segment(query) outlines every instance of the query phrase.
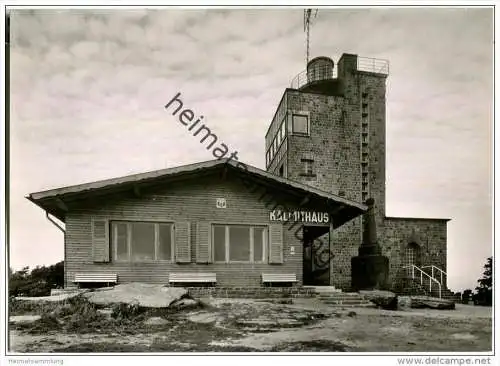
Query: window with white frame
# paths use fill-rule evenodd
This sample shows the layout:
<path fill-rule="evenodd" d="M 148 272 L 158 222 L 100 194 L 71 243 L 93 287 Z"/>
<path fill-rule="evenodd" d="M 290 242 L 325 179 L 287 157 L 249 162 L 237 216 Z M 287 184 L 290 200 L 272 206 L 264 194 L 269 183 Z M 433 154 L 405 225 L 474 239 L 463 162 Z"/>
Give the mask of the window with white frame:
<path fill-rule="evenodd" d="M 267 228 L 263 226 L 233 225 L 213 224 L 212 231 L 213 258 L 214 262 L 222 262 L 226 263 L 233 262 L 264 263 L 266 260 L 265 256 L 267 243 Z"/>
<path fill-rule="evenodd" d="M 173 223 L 134 222 L 120 221 L 111 221 L 111 241 L 114 261 L 127 261 L 134 262 L 164 260 L 169 261 L 173 261 L 173 246 L 174 240 L 173 235 Z"/>
<path fill-rule="evenodd" d="M 308 135 L 309 133 L 309 125 L 308 116 L 306 115 L 297 114 L 293 114 L 292 119 L 292 130 L 294 134 L 304 134 Z"/>

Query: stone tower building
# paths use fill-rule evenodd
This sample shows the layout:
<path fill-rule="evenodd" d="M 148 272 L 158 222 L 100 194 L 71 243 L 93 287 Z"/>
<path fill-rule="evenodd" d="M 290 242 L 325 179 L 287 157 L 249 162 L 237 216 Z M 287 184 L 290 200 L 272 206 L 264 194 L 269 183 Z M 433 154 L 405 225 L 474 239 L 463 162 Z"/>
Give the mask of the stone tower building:
<path fill-rule="evenodd" d="M 351 54 L 342 54 L 335 71 L 334 61 L 327 57 L 316 57 L 307 64 L 307 70 L 297 76 L 284 93 L 266 135 L 266 169 L 270 172 L 358 202 L 364 202 L 370 197 L 375 200 L 375 215 L 382 254 L 390 258 L 389 282 L 392 289 L 402 291 L 409 276 L 416 277 L 420 270 L 433 277 L 432 283 L 436 285 L 439 280 L 442 288 L 446 288 L 446 219 L 401 218 L 385 217 L 386 109 L 386 80 L 389 70 L 388 61 L 364 58 Z M 362 236 L 362 219 L 358 218 L 333 231 L 323 234 L 334 257 L 330 260 L 328 273 L 309 280 L 312 285 L 332 285 L 348 290 L 351 285 L 351 258 L 357 255 Z"/>

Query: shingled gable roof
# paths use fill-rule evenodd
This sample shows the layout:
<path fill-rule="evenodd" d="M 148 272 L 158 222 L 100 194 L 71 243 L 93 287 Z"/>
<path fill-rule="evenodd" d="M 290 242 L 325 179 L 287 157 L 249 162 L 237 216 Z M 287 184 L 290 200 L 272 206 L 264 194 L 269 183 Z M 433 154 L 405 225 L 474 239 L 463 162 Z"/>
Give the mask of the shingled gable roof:
<path fill-rule="evenodd" d="M 304 196 L 311 196 L 321 200 L 327 200 L 327 202 L 337 214 L 342 215 L 342 224 L 359 215 L 367 210 L 367 206 L 320 190 L 270 173 L 250 165 L 229 160 L 224 159 L 208 161 L 148 172 L 76 185 L 53 189 L 29 194 L 26 198 L 57 218 L 64 221 L 64 212 L 68 210 L 65 203 L 98 194 L 104 194 L 139 187 L 144 184 L 149 184 L 153 183 L 200 176 L 224 168 L 234 170 L 243 174 L 247 174 L 253 179 L 262 183 L 293 191 Z"/>

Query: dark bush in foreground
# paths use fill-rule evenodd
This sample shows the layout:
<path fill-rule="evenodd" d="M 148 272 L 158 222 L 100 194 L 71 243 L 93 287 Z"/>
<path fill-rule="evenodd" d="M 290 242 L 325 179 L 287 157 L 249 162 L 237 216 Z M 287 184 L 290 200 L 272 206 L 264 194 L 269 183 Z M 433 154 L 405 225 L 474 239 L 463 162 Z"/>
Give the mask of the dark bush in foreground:
<path fill-rule="evenodd" d="M 482 278 L 478 280 L 479 285 L 476 289 L 476 293 L 473 296 L 474 305 L 492 306 L 493 291 L 492 282 L 493 273 L 492 262 L 492 257 L 489 257 L 486 264 L 484 266 L 484 270 Z"/>
<path fill-rule="evenodd" d="M 9 269 L 9 281 L 8 285 L 9 289 L 9 296 L 29 296 L 31 297 L 46 296 L 50 295 L 51 289 L 59 288 L 63 288 L 64 284 L 64 263 L 63 261 L 47 267 L 43 266 L 38 266 L 30 271 L 29 267 L 25 267 L 21 270 L 15 272 L 11 269 Z"/>

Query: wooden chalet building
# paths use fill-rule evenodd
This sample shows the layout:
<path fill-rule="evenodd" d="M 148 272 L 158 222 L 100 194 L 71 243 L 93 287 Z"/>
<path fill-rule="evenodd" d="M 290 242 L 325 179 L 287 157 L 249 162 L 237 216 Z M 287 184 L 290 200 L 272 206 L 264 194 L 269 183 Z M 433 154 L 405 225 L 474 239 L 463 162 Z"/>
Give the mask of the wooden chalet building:
<path fill-rule="evenodd" d="M 330 284 L 329 258 L 335 249 L 330 241 L 331 233 L 338 227 L 363 213 L 367 208 L 363 205 L 241 163 L 229 160 L 215 160 L 190 165 L 61 188 L 30 194 L 28 198 L 50 215 L 64 222 L 65 287 L 73 287 L 86 282 L 115 283 L 137 282 L 191 286 L 200 284 L 225 287 L 257 287 L 269 284 L 290 285 L 303 285 L 305 277 L 312 276 L 316 267 L 311 262 L 311 254 L 305 250 L 304 242 L 322 238 L 315 250 L 322 250 L 326 269 L 321 272 Z"/>

